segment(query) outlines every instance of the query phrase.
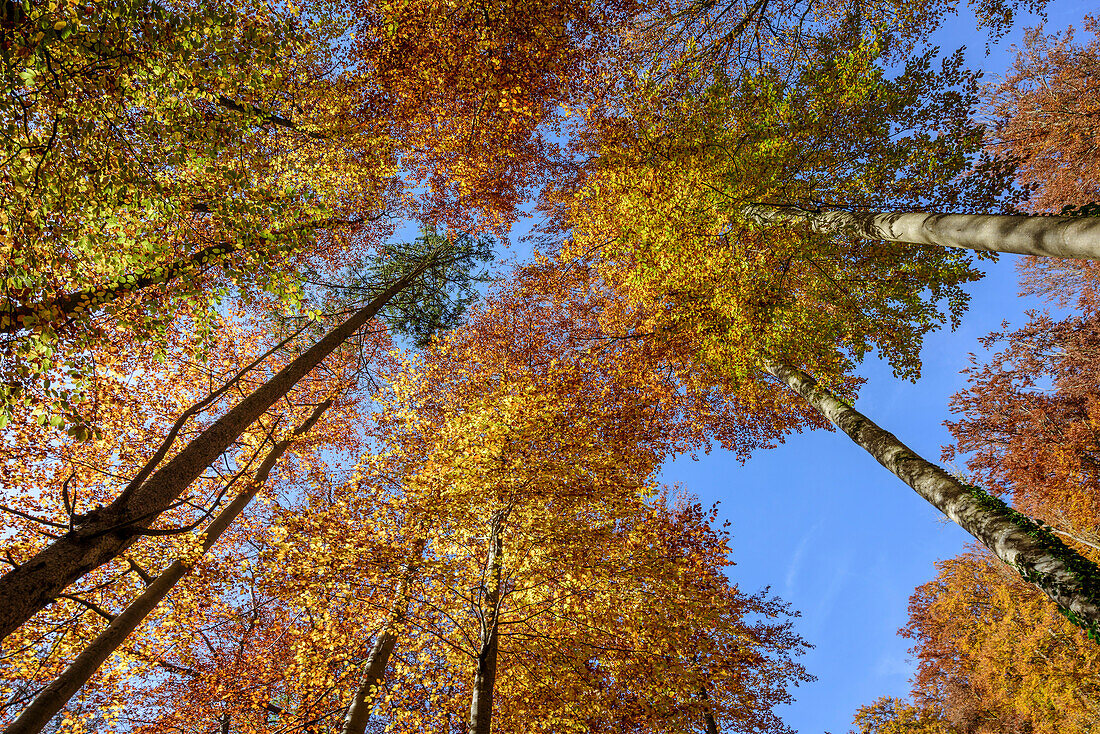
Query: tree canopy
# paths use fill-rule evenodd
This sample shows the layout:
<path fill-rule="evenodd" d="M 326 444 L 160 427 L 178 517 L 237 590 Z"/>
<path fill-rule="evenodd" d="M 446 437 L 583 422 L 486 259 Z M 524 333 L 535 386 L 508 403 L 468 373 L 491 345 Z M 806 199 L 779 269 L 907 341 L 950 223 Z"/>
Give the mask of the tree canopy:
<path fill-rule="evenodd" d="M 570 0 L 460 3 L 453 0 L 4 1 L 0 18 L 0 510 L 7 568 L 0 578 L 0 720 L 9 732 L 321 732 L 792 732 L 778 711 L 812 675 L 798 659 L 812 646 L 794 627 L 798 612 L 770 591 L 739 587 L 727 527 L 686 488 L 661 482 L 666 461 L 720 447 L 743 461 L 800 431 L 836 426 L 985 545 L 938 563 L 936 578 L 915 590 L 905 631 L 918 662 L 912 702 L 882 697 L 855 715 L 861 734 L 1091 731 L 1100 616 L 1100 520 L 1095 499 L 1098 323 L 1094 263 L 1030 258 L 1025 287 L 1074 308 L 986 338 L 1004 350 L 974 364 L 954 402 L 946 460 L 966 460 L 966 478 L 935 467 L 855 408 L 864 358 L 876 353 L 903 379 L 919 378 L 925 336 L 962 321 L 985 248 L 854 225 L 860 217 L 1016 215 L 1039 234 L 1072 225 L 1078 253 L 1095 258 L 1095 44 L 1032 30 L 1011 74 L 991 87 L 955 53 L 924 42 L 956 6 L 920 0 L 827 3 L 814 0 Z M 542 216 L 532 257 L 492 267 L 513 226 L 534 206 Z M 973 10 L 994 39 L 1042 0 L 982 2 Z"/>

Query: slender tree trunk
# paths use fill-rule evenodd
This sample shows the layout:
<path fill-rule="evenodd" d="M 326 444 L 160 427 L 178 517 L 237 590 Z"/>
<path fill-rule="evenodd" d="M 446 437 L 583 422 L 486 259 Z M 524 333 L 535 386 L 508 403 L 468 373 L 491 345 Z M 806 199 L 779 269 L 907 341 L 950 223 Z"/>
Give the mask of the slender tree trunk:
<path fill-rule="evenodd" d="M 709 703 L 709 695 L 705 683 L 700 685 L 699 695 L 704 704 L 703 715 L 704 713 L 704 722 L 706 734 L 719 734 L 719 732 L 716 721 Z"/>
<path fill-rule="evenodd" d="M 347 711 L 341 734 L 364 734 L 377 693 L 383 681 L 388 668 L 388 662 L 396 644 L 399 628 L 406 618 L 409 601 L 409 590 L 411 583 L 417 572 L 417 567 L 424 545 L 421 541 L 413 553 L 414 558 L 405 567 L 390 613 L 378 633 L 367 661 L 362 683 L 356 691 Z"/>
<path fill-rule="evenodd" d="M 169 461 L 136 488 L 129 488 L 107 507 L 89 513 L 81 524 L 46 546 L 33 557 L 0 577 L 0 639 L 4 638 L 53 600 L 71 583 L 125 551 L 162 512 L 255 421 L 267 410 L 293 389 L 296 384 L 380 311 L 391 299 L 411 284 L 439 255 L 438 250 L 391 285 L 382 293 L 325 336 L 202 432 Z"/>
<path fill-rule="evenodd" d="M 5 729 L 4 734 L 37 734 L 70 700 L 110 656 L 169 593 L 174 586 L 190 572 L 191 566 L 177 560 L 172 563 L 91 642 L 56 679 L 45 688 L 12 724 Z M 326 400 L 287 438 L 276 443 L 258 468 L 248 486 L 225 507 L 207 527 L 202 549 L 208 551 L 266 482 L 276 463 L 297 438 L 308 432 L 331 404 L 333 400 Z M 229 717 L 227 713 L 223 718 L 225 729 L 229 724 Z"/>
<path fill-rule="evenodd" d="M 1100 550 L 1100 546 L 1092 542 L 1088 541 L 1076 534 L 1051 526 L 1049 526 L 1050 531 L 1071 539 L 1079 543 L 1095 550 Z"/>
<path fill-rule="evenodd" d="M 863 238 L 1004 253 L 1084 259 L 1100 259 L 1100 217 L 1082 217 L 935 213 L 811 211 L 793 207 L 751 205 L 744 208 L 746 216 L 762 224 L 807 224 L 813 229 L 820 232 L 851 231 Z"/>
<path fill-rule="evenodd" d="M 889 433 L 818 385 L 809 375 L 789 365 L 770 362 L 764 368 L 801 395 L 815 408 L 914 490 L 977 539 L 1055 602 L 1070 620 L 1089 631 L 1092 637 L 1100 635 L 1100 568 L 1064 544 L 1036 523 L 979 489 L 964 485 L 939 467 L 923 459 Z"/>
<path fill-rule="evenodd" d="M 104 305 L 143 288 L 168 282 L 197 269 L 215 262 L 235 252 L 246 249 L 260 239 L 254 235 L 246 235 L 241 240 L 222 242 L 208 246 L 188 256 L 76 292 L 64 294 L 39 302 L 0 309 L 0 333 L 15 333 L 23 329 L 38 330 L 95 310 Z M 273 236 L 285 235 L 308 229 L 320 229 L 354 222 L 347 220 L 328 219 L 310 222 L 273 232 Z"/>
<path fill-rule="evenodd" d="M 477 658 L 477 666 L 473 684 L 468 723 L 469 734 L 490 734 L 492 721 L 493 699 L 499 642 L 498 633 L 503 563 L 502 528 L 507 513 L 504 509 L 494 514 L 488 544 L 488 553 L 482 589 L 480 647 Z"/>

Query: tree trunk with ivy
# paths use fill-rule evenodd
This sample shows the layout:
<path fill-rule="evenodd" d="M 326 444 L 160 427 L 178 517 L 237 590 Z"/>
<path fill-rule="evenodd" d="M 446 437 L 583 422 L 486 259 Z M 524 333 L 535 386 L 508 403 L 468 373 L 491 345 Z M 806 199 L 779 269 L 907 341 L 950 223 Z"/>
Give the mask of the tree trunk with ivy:
<path fill-rule="evenodd" d="M 825 417 L 929 502 L 990 549 L 996 555 L 1053 600 L 1068 619 L 1088 632 L 1091 638 L 1100 641 L 1100 568 L 1067 546 L 1041 525 L 980 489 L 960 482 L 941 468 L 923 459 L 894 436 L 817 384 L 813 378 L 792 366 L 768 361 L 763 368 L 804 398 Z"/>

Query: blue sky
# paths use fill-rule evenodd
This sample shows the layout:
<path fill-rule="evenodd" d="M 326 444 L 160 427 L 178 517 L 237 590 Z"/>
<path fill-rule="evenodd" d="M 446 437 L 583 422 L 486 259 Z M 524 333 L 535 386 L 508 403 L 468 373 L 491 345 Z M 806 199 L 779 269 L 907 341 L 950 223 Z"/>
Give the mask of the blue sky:
<path fill-rule="evenodd" d="M 895 633 L 906 623 L 908 598 L 916 586 L 934 577 L 934 561 L 958 554 L 970 538 L 842 434 L 821 431 L 795 436 L 774 450 L 759 453 L 743 466 L 719 449 L 696 461 L 684 456 L 664 467 L 663 482 L 680 484 L 707 505 L 719 501 L 721 516 L 732 521 L 733 579 L 747 592 L 768 586 L 801 613 L 795 629 L 816 648 L 801 660 L 818 680 L 795 689 L 796 702 L 780 711 L 785 721 L 803 734 L 847 733 L 857 707 L 882 695 L 907 696 L 914 668 L 907 651 L 910 644 Z M 1042 302 L 1017 297 L 1016 256 L 1003 256 L 999 262 L 984 265 L 988 275 L 969 289 L 973 299 L 958 331 L 933 334 L 925 345 L 923 377 L 915 384 L 894 379 L 889 368 L 872 357 L 860 371 L 868 379 L 855 406 L 929 460 L 939 462 L 940 447 L 951 439 L 944 426 L 951 394 L 966 386 L 964 370 L 970 353 L 979 351 L 978 338 L 998 329 L 1003 321 L 1022 326 L 1026 310 L 1045 307 Z M 934 40 L 947 52 L 966 44 L 970 67 L 985 69 L 987 82 L 1006 70 L 1014 57 L 1009 45 L 1022 39 L 1022 29 L 1035 23 L 1033 15 L 1020 18 L 1013 33 L 985 54 L 985 35 L 975 31 L 970 17 L 948 20 L 947 29 Z M 1060 1 L 1048 7 L 1048 32 L 1078 25 L 1086 13 L 1100 10 L 1098 4 Z"/>

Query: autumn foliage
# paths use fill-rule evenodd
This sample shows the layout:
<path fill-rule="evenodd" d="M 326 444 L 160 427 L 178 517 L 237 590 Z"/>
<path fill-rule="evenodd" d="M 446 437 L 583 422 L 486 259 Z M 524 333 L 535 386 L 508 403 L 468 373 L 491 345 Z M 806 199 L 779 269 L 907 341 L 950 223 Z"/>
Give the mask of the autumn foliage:
<path fill-rule="evenodd" d="M 1042 518 L 1058 537 L 1092 559 L 1097 558 L 1100 509 L 1096 501 L 1097 389 L 1096 342 L 1098 331 L 1095 267 L 1091 261 L 1030 258 L 1021 265 L 1023 290 L 1075 310 L 1059 316 L 1034 311 L 1024 327 L 989 335 L 981 342 L 988 355 L 967 370 L 971 387 L 954 395 L 951 405 L 956 417 L 947 423 L 956 441 L 944 450 L 945 459 L 962 460 L 974 481 L 1001 495 L 1030 516 Z M 918 666 L 911 703 L 883 700 L 862 708 L 854 721 L 861 732 L 941 732 L 953 734 L 996 732 L 1085 732 L 1094 726 L 1098 658 L 1095 644 L 1043 602 L 1039 594 L 985 550 L 977 547 L 937 564 L 937 577 L 917 589 L 910 601 L 910 621 L 901 633 L 913 641 Z M 998 154 L 1017 159 L 1019 181 L 1031 189 L 1030 209 L 1055 212 L 1087 204 L 1096 197 L 1090 172 L 1096 157 L 1086 150 L 1096 133 L 1089 126 L 1096 93 L 1090 70 L 1097 44 L 1076 45 L 1072 30 L 1054 37 L 1037 29 L 1029 31 L 1011 73 L 991 91 L 990 108 L 997 117 L 993 147 Z M 1085 19 L 1086 34 L 1095 32 L 1095 20 Z"/>
<path fill-rule="evenodd" d="M 701 448 L 712 434 L 742 452 L 778 438 L 749 420 L 730 422 L 719 389 L 685 386 L 668 369 L 670 356 L 638 340 L 596 342 L 608 310 L 577 286 L 578 274 L 546 263 L 523 271 L 459 326 L 420 354 L 394 354 L 376 365 L 383 382 L 376 415 L 362 417 L 365 451 L 341 470 L 308 443 L 296 446 L 293 460 L 273 480 L 260 502 L 197 567 L 185 586 L 85 689 L 65 714 L 73 727 L 111 710 L 142 731 L 201 730 L 227 719 L 240 731 L 338 725 L 363 674 L 363 661 L 384 624 L 398 637 L 381 690 L 369 697 L 373 716 L 400 731 L 449 730 L 465 719 L 485 622 L 491 618 L 499 636 L 495 725 L 504 728 L 671 731 L 700 726 L 706 715 L 737 726 L 783 732 L 771 708 L 789 699 L 788 686 L 808 678 L 795 659 L 805 645 L 791 629 L 786 606 L 768 594 L 741 593 L 726 576 L 728 545 L 712 514 L 657 489 L 651 476 L 668 453 Z M 134 590 L 122 578 L 128 559 L 89 578 L 72 609 L 52 608 L 16 642 L 27 662 L 9 669 L 8 688 L 19 699 L 51 676 L 104 621 L 90 605 L 110 615 Z M 487 541 L 495 533 L 500 539 L 499 578 L 486 578 Z M 159 568 L 164 543 L 149 543 L 149 553 L 133 555 L 143 568 Z M 46 643 L 78 619 L 80 632 L 62 647 Z M 317 438 L 349 429 L 327 419 Z M 135 685 L 140 685 L 141 705 L 132 705 Z"/>
<path fill-rule="evenodd" d="M 1016 200 L 1005 176 L 1013 164 L 1037 211 L 1092 200 L 1096 44 L 1032 33 L 1011 77 L 991 93 L 997 140 L 973 114 L 981 86 L 961 57 L 919 48 L 951 6 L 881 0 L 851 10 L 817 0 L 674 1 L 191 0 L 24 0 L 0 8 L 0 528 L 5 539 L 0 580 L 0 719 L 9 731 L 195 733 L 432 732 L 791 732 L 775 712 L 808 680 L 792 610 L 772 593 L 738 588 L 726 528 L 685 489 L 658 482 L 665 461 L 719 446 L 743 460 L 827 419 L 773 379 L 775 359 L 808 370 L 848 399 L 859 389 L 858 362 L 877 351 L 905 378 L 918 377 L 923 336 L 961 318 L 978 268 L 961 252 L 764 223 L 746 214 L 749 205 L 990 209 Z M 1092 714 L 1099 653 L 1029 586 L 977 549 L 948 562 L 913 596 L 908 634 L 920 662 L 913 703 L 884 699 L 862 709 L 855 723 L 867 734 L 1085 731 Z M 972 388 L 956 396 L 955 453 L 979 481 L 1096 561 L 1100 335 L 1090 269 L 1034 265 L 1030 288 L 1050 294 L 1072 285 L 1080 314 L 989 337 L 1005 350 L 971 371 Z M 533 257 L 494 279 L 480 270 L 533 199 L 545 216 Z M 1020 3 L 978 2 L 980 22 L 999 32 Z"/>
<path fill-rule="evenodd" d="M 1099 20 L 1092 16 L 1085 16 L 1080 42 L 1073 28 L 1059 34 L 1045 34 L 1042 27 L 1029 30 L 1013 66 L 1003 80 L 990 91 L 989 110 L 996 121 L 993 150 L 1019 161 L 1019 180 L 1033 191 L 1027 207 L 1032 210 L 1058 212 L 1064 207 L 1087 204 L 1100 198 L 1100 171 L 1094 147 L 1100 128 L 1096 122 L 1100 92 L 1097 87 L 1097 72 L 1100 62 Z"/>

